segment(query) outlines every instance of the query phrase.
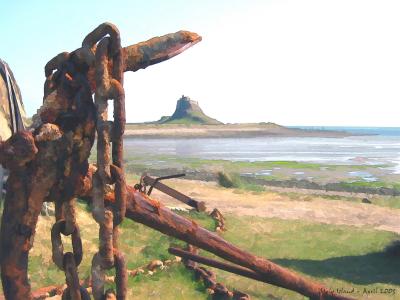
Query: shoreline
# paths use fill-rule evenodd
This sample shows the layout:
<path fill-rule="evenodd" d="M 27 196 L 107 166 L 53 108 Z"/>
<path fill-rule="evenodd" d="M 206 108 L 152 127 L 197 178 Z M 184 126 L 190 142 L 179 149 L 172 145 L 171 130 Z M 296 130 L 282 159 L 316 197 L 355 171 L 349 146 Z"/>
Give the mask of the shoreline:
<path fill-rule="evenodd" d="M 298 190 L 309 191 L 319 191 L 319 193 L 327 194 L 331 193 L 337 195 L 351 193 L 351 194 L 368 195 L 375 195 L 396 197 L 400 196 L 400 188 L 396 186 L 375 186 L 371 185 L 367 182 L 363 185 L 354 184 L 343 181 L 321 183 L 304 179 L 297 179 L 293 178 L 283 179 L 270 179 L 254 177 L 243 176 L 236 174 L 239 178 L 241 184 L 253 186 L 258 186 L 261 188 L 294 191 Z M 209 172 L 202 170 L 193 170 L 176 168 L 154 169 L 149 169 L 137 167 L 135 169 L 138 176 L 143 173 L 147 173 L 154 177 L 158 177 L 167 176 L 173 174 L 185 173 L 187 175 L 182 180 L 205 182 L 213 182 L 218 185 L 218 174 L 215 172 Z M 231 186 L 234 188 L 241 188 L 239 187 Z M 247 189 L 245 187 L 241 189 Z"/>
<path fill-rule="evenodd" d="M 291 128 L 286 127 L 275 124 L 265 123 L 267 124 L 237 124 L 215 125 L 184 125 L 170 124 L 166 125 L 148 124 L 127 124 L 124 136 L 126 138 L 155 138 L 159 139 L 164 138 L 177 138 L 181 139 L 192 138 L 243 138 L 266 137 L 309 137 L 332 138 L 339 138 L 360 135 L 343 131 L 318 130 Z"/>

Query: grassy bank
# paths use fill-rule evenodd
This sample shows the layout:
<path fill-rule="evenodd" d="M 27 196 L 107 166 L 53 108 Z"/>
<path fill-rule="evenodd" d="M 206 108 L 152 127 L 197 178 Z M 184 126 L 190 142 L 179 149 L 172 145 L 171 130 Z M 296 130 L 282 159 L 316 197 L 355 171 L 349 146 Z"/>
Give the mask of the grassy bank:
<path fill-rule="evenodd" d="M 352 296 L 358 299 L 362 297 L 362 290 L 377 287 L 398 289 L 400 282 L 395 274 L 399 262 L 385 255 L 382 250 L 391 240 L 399 238 L 396 235 L 367 229 L 358 229 L 353 227 L 316 224 L 304 221 L 288 221 L 276 219 L 268 219 L 250 217 L 229 219 L 229 231 L 223 236 L 230 241 L 258 255 L 267 257 L 279 264 L 299 272 L 313 277 L 333 289 L 344 288 L 349 290 L 353 288 L 357 291 Z M 220 272 L 221 279 L 226 282 L 232 282 L 237 288 L 250 290 L 254 299 L 263 299 L 268 294 L 280 297 L 284 299 L 301 299 L 303 298 L 282 289 L 269 287 L 261 284 L 242 279 L 228 273 Z M 245 234 L 239 236 L 237 232 L 244 232 Z"/>
<path fill-rule="evenodd" d="M 234 215 L 225 215 L 228 231 L 223 233 L 224 238 L 240 247 L 260 256 L 268 258 L 284 266 L 322 282 L 330 288 L 355 288 L 359 293 L 352 296 L 361 299 L 364 288 L 371 290 L 376 287 L 395 289 L 399 293 L 400 283 L 397 270 L 400 266 L 400 261 L 384 254 L 382 249 L 391 242 L 399 238 L 396 234 L 364 228 L 318 224 L 306 221 L 293 221 L 255 217 L 241 217 Z M 195 281 L 192 273 L 177 264 L 151 276 L 144 274 L 129 279 L 129 288 L 128 299 L 209 299 L 202 283 Z M 130 220 L 125 220 L 121 228 L 122 232 L 120 242 L 122 251 L 127 254 L 128 267 L 133 268 L 145 265 L 151 260 L 173 258 L 166 252 L 169 245 L 184 245 L 183 243 Z M 33 288 L 65 282 L 64 274 L 51 262 L 50 229 L 54 219 L 50 217 L 40 217 L 34 247 L 30 256 L 29 272 Z M 241 277 L 217 270 L 217 278 L 231 289 L 238 289 L 251 295 L 253 299 L 304 299 L 297 294 L 284 289 L 246 279 Z M 79 269 L 81 279 L 89 275 L 91 258 L 97 250 L 97 225 L 82 203 L 78 211 L 78 222 L 81 228 L 84 248 L 84 259 Z M 196 213 L 182 213 L 211 230 L 214 224 L 207 216 Z M 69 251 L 69 243 L 65 240 L 66 250 Z"/>

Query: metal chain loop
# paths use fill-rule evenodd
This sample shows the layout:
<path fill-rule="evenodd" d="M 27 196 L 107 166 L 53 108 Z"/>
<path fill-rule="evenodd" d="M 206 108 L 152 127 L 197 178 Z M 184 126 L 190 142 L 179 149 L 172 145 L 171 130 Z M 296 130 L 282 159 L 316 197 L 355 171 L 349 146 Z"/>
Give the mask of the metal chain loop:
<path fill-rule="evenodd" d="M 81 300 L 91 300 L 91 298 L 89 293 L 85 288 L 81 286 L 79 290 L 80 292 Z M 69 288 L 67 287 L 64 291 L 62 295 L 62 300 L 69 300 L 73 299 L 70 295 Z"/>
<path fill-rule="evenodd" d="M 55 216 L 56 222 L 53 226 L 51 231 L 52 253 L 52 258 L 54 262 L 59 268 L 65 272 L 66 282 L 68 287 L 63 293 L 63 299 L 81 300 L 90 299 L 86 290 L 80 286 L 77 268 L 81 262 L 83 257 L 82 244 L 79 227 L 76 221 L 75 212 L 75 200 L 73 190 L 70 190 L 68 195 L 57 194 L 55 205 Z M 72 55 L 69 53 L 65 52 L 58 55 L 48 62 L 45 67 L 46 82 L 45 87 L 45 95 L 51 92 L 55 88 L 53 80 L 53 76 L 60 78 L 61 73 L 68 81 L 70 85 L 81 86 L 81 91 L 75 95 L 79 98 L 82 92 L 90 90 L 81 79 L 79 74 L 75 74 L 74 67 L 66 62 Z M 61 237 L 61 234 L 67 236 L 71 235 L 73 252 L 68 252 L 64 254 L 64 249 Z M 70 170 L 71 160 L 65 165 L 64 176 L 70 175 Z M 61 66 L 68 69 L 68 72 L 60 73 Z M 74 73 L 74 77 L 70 76 Z M 69 153 L 71 155 L 71 148 Z"/>
<path fill-rule="evenodd" d="M 92 49 L 96 46 L 95 61 L 96 88 L 95 95 L 95 103 L 97 110 L 97 170 L 93 177 L 93 208 L 92 212 L 94 219 L 100 224 L 99 237 L 99 252 L 94 255 L 92 262 L 92 287 L 93 295 L 96 300 L 104 299 L 105 270 L 115 267 L 116 275 L 116 293 L 117 299 L 126 299 L 126 285 L 127 281 L 126 266 L 123 255 L 118 249 L 118 226 L 124 218 L 126 210 L 126 184 L 123 169 L 123 141 L 122 136 L 124 132 L 125 120 L 125 111 L 123 81 L 122 51 L 119 33 L 114 25 L 106 23 L 98 27 L 85 38 L 82 45 L 87 49 Z M 111 208 L 104 206 L 104 197 L 107 184 L 115 184 L 115 205 Z M 114 122 L 108 122 L 108 100 L 114 100 Z"/>
<path fill-rule="evenodd" d="M 72 239 L 72 243 L 73 253 L 77 267 L 81 262 L 83 254 L 82 247 L 82 241 L 81 241 L 79 228 L 77 224 L 74 224 L 74 231 L 70 234 L 66 234 L 65 231 L 66 220 L 61 220 L 56 222 L 53 226 L 51 231 L 52 253 L 52 257 L 55 264 L 62 270 L 64 270 L 64 259 L 65 255 L 64 253 L 64 249 L 61 238 L 61 233 L 66 236 L 71 235 Z"/>
<path fill-rule="evenodd" d="M 79 227 L 75 221 L 74 210 L 69 213 L 65 215 L 69 220 L 68 221 L 63 219 L 57 221 L 53 226 L 51 231 L 52 253 L 52 257 L 53 261 L 59 268 L 65 272 L 67 287 L 68 288 L 64 290 L 62 299 L 83 300 L 89 300 L 90 298 L 86 290 L 80 286 L 77 268 L 81 262 L 83 257 L 82 244 Z M 64 247 L 61 238 L 61 234 L 68 236 L 71 235 L 73 252 L 68 252 L 64 254 Z M 69 204 L 72 208 L 71 200 Z M 68 229 L 67 225 L 72 226 Z"/>
<path fill-rule="evenodd" d="M 77 269 L 77 265 L 75 261 L 74 253 L 68 252 L 64 256 L 64 271 L 65 269 L 67 288 L 63 292 L 62 299 L 69 300 L 90 300 L 90 297 L 86 289 L 80 285 L 79 280 Z"/>

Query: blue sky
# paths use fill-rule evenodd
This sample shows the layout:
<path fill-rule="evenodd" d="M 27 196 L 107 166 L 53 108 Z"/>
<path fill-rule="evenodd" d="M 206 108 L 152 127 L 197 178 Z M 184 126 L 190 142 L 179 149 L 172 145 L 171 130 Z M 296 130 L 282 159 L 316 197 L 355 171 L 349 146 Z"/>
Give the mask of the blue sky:
<path fill-rule="evenodd" d="M 400 4 L 396 1 L 341 0 L 337 1 L 267 1 L 187 1 L 51 1 L 0 1 L 2 37 L 0 57 L 9 63 L 20 86 L 28 115 L 32 115 L 40 105 L 42 99 L 45 62 L 60 52 L 73 50 L 79 47 L 84 36 L 102 22 L 109 21 L 119 26 L 124 46 L 183 29 L 193 31 L 203 36 L 203 42 L 171 60 L 125 76 L 128 121 L 137 122 L 154 120 L 165 114 L 171 114 L 180 95 L 185 94 L 198 101 L 206 113 L 225 122 L 272 122 L 289 125 L 400 126 L 398 111 L 400 96 Z"/>

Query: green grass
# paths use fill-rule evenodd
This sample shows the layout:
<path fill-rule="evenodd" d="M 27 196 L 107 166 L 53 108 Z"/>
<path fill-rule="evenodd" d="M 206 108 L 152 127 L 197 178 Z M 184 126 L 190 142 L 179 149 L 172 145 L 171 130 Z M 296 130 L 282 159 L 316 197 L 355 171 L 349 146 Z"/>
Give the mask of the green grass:
<path fill-rule="evenodd" d="M 241 177 L 237 174 L 228 174 L 224 172 L 218 172 L 217 175 L 217 180 L 220 186 L 227 188 L 233 188 L 247 190 L 257 192 L 261 192 L 265 190 L 263 186 L 251 182 L 242 177 Z"/>
<path fill-rule="evenodd" d="M 346 190 L 352 192 L 363 192 L 363 189 L 378 189 L 382 187 L 400 191 L 400 183 L 381 181 L 371 182 L 359 181 L 349 182 L 346 174 L 350 171 L 356 171 L 365 170 L 369 168 L 373 169 L 381 166 L 349 165 L 326 165 L 315 163 L 310 163 L 290 161 L 258 161 L 254 162 L 204 159 L 183 157 L 162 156 L 158 155 L 141 157 L 132 155 L 127 158 L 126 170 L 131 173 L 134 172 L 147 171 L 151 173 L 156 174 L 163 170 L 169 170 L 170 173 L 184 171 L 194 171 L 197 179 L 202 179 L 208 175 L 213 174 L 221 184 L 219 173 L 228 174 L 231 179 L 231 183 L 227 185 L 222 182 L 221 186 L 257 191 L 264 190 L 262 180 L 267 181 L 293 181 L 293 184 L 297 184 L 298 179 L 292 174 L 296 171 L 312 172 L 313 180 L 303 178 L 304 183 L 315 183 L 317 187 L 323 189 L 325 184 L 329 184 L 329 190 Z M 269 175 L 258 175 L 250 177 L 239 176 L 243 173 L 256 173 L 265 170 L 273 170 L 273 174 Z M 333 175 L 337 177 L 332 180 L 328 178 L 333 174 L 329 172 L 335 172 Z M 328 181 L 324 182 L 326 178 Z"/>
<path fill-rule="evenodd" d="M 221 125 L 222 123 L 212 118 L 207 116 L 203 113 L 195 111 L 191 111 L 187 116 L 182 118 L 176 119 L 168 118 L 161 122 L 161 124 L 172 124 L 191 125 Z"/>
<path fill-rule="evenodd" d="M 349 170 L 364 170 L 368 168 L 386 167 L 383 165 L 370 166 L 360 165 L 329 165 L 316 163 L 289 161 L 234 161 L 219 159 L 206 159 L 190 157 L 181 157 L 165 155 L 134 155 L 126 149 L 125 158 L 128 162 L 134 163 L 135 161 L 139 162 L 146 161 L 161 161 L 159 160 L 171 161 L 182 164 L 185 167 L 194 167 L 192 168 L 203 167 L 217 166 L 232 170 L 241 171 L 248 169 L 261 169 L 284 168 L 294 169 L 298 170 L 302 169 L 311 170 L 319 170 L 324 167 L 328 170 L 348 169 Z"/>
<path fill-rule="evenodd" d="M 188 272 L 182 264 L 173 265 L 166 270 L 156 273 L 152 276 L 140 275 L 133 278 L 129 278 L 128 283 L 128 292 L 127 299 L 143 299 L 166 300 L 170 299 L 173 300 L 184 300 L 188 299 L 197 300 L 204 300 L 208 298 L 203 284 L 195 280 L 193 275 L 189 270 Z"/>
<path fill-rule="evenodd" d="M 381 251 L 393 240 L 399 239 L 397 234 L 364 228 L 318 224 L 305 221 L 292 221 L 276 219 L 268 219 L 256 217 L 237 217 L 229 215 L 226 220 L 230 230 L 224 233 L 224 238 L 244 249 L 260 256 L 266 257 L 279 264 L 322 282 L 332 289 L 343 287 L 350 288 L 354 287 L 358 290 L 362 291 L 364 287 L 369 288 L 378 287 L 399 288 L 400 282 L 396 272 L 400 266 L 400 261 L 395 258 L 388 257 Z M 217 271 L 218 278 L 223 282 L 227 283 L 230 288 L 236 288 L 251 295 L 253 299 L 270 299 L 265 295 L 272 295 L 281 299 L 303 299 L 303 297 L 292 292 L 253 281 L 222 271 Z M 359 294 L 354 294 L 354 298 L 360 298 Z"/>
<path fill-rule="evenodd" d="M 398 272 L 400 261 L 386 256 L 383 252 L 384 247 L 399 238 L 397 234 L 364 228 L 318 224 L 306 221 L 295 221 L 254 217 L 241 217 L 229 214 L 225 215 L 228 231 L 222 234 L 225 239 L 242 248 L 326 284 L 329 288 L 352 287 L 358 289 L 379 287 L 400 289 L 400 282 Z M 129 299 L 209 299 L 202 283 L 194 280 L 193 274 L 177 263 L 163 271 L 158 271 L 154 276 L 142 275 L 129 279 Z M 153 259 L 166 259 L 173 258 L 166 251 L 171 244 L 183 247 L 184 243 L 130 220 L 125 220 L 122 225 L 120 241 L 121 249 L 126 255 L 128 265 L 130 269 L 145 265 Z M 64 283 L 65 276 L 51 261 L 49 232 L 37 232 L 35 240 L 36 249 L 31 253 L 29 269 L 31 282 L 34 289 L 48 285 Z M 304 299 L 304 297 L 290 291 L 244 278 L 217 269 L 217 281 L 225 284 L 231 289 L 236 289 L 250 294 L 253 299 Z M 97 227 L 83 205 L 79 204 L 81 226 L 84 249 L 84 259 L 79 268 L 81 279 L 89 274 L 92 255 L 97 251 Z M 201 225 L 209 229 L 214 229 L 214 221 L 202 213 L 181 213 L 195 220 Z M 46 226 L 40 228 L 50 228 L 54 218 L 40 217 Z M 203 251 L 203 255 L 214 256 Z M 65 242 L 66 252 L 69 242 Z M 361 295 L 352 295 L 359 299 Z"/>
<path fill-rule="evenodd" d="M 377 181 L 371 182 L 359 181 L 356 181 L 352 182 L 341 182 L 340 184 L 345 187 L 362 188 L 374 188 L 376 189 L 384 187 L 385 188 L 389 188 L 397 190 L 400 190 L 400 183 L 396 182 L 391 182 Z"/>
<path fill-rule="evenodd" d="M 136 154 L 130 153 L 126 151 L 124 159 L 131 163 L 147 161 L 147 162 L 164 160 L 165 161 L 172 161 L 180 164 L 185 167 L 194 167 L 192 168 L 203 167 L 218 166 L 240 171 L 240 170 L 249 168 L 252 169 L 265 169 L 277 167 L 296 169 L 319 169 L 323 167 L 333 168 L 338 167 L 347 167 L 360 170 L 366 167 L 364 165 L 357 166 L 327 165 L 316 163 L 312 163 L 289 161 L 256 161 L 252 162 L 244 161 L 234 161 L 218 159 L 207 159 L 187 157 L 180 157 L 164 155 L 147 155 L 143 156 Z"/>
<path fill-rule="evenodd" d="M 189 125 L 193 124 L 198 125 L 203 124 L 205 123 L 201 120 L 196 118 L 191 118 L 188 117 L 184 118 L 176 119 L 172 120 L 168 120 L 162 123 L 165 124 L 180 124 Z"/>
<path fill-rule="evenodd" d="M 223 171 L 229 173 L 234 173 L 255 172 L 263 170 L 271 170 L 275 169 L 274 173 L 278 172 L 277 179 L 283 179 L 284 170 L 288 170 L 289 174 L 295 171 L 309 171 L 318 172 L 325 176 L 330 171 L 337 171 L 345 173 L 349 171 L 359 171 L 371 168 L 383 167 L 384 166 L 347 165 L 326 165 L 317 163 L 313 163 L 289 161 L 256 161 L 252 162 L 246 161 L 234 161 L 218 159 L 207 159 L 188 157 L 182 157 L 163 155 L 147 155 L 133 154 L 127 150 L 125 154 L 125 159 L 127 168 L 131 168 L 132 170 L 139 169 L 155 170 L 173 168 L 201 171 L 211 173 L 209 172 Z M 321 168 L 325 168 L 323 172 Z M 258 176 L 261 178 L 264 176 Z"/>
<path fill-rule="evenodd" d="M 252 162 L 244 161 L 215 160 L 208 159 L 186 158 L 179 158 L 178 161 L 179 161 L 193 167 L 217 165 L 234 170 L 240 171 L 244 169 L 269 169 L 278 167 L 282 168 L 299 169 L 319 169 L 324 166 L 323 164 L 313 163 L 309 163 L 290 161 L 256 161 Z"/>
<path fill-rule="evenodd" d="M 128 260 L 128 268 L 131 269 L 144 265 L 155 258 L 165 260 L 174 257 L 169 254 L 167 250 L 170 244 L 174 244 L 184 246 L 185 244 L 174 238 L 162 234 L 157 231 L 128 219 L 125 219 L 122 225 L 121 224 L 122 232 L 120 238 L 120 242 L 121 250 L 125 253 L 129 253 L 132 259 Z M 194 219 L 200 225 L 210 230 L 214 229 L 214 221 L 206 215 L 195 212 L 188 213 L 179 213 L 185 216 Z"/>
<path fill-rule="evenodd" d="M 150 294 L 154 292 L 154 299 L 205 299 L 206 292 L 203 285 L 193 281 L 191 272 L 178 265 L 172 265 L 169 269 L 154 276 L 142 275 L 129 279 L 130 290 L 128 299 L 148 299 Z M 120 249 L 126 256 L 128 270 L 147 265 L 151 261 L 155 259 L 165 260 L 175 258 L 166 251 L 170 245 L 184 247 L 185 243 L 126 218 L 120 226 Z M 41 217 L 40 228 L 45 232 L 37 232 L 35 239 L 35 246 L 30 255 L 29 270 L 32 288 L 37 289 L 41 287 L 65 283 L 65 274 L 54 265 L 51 259 L 51 252 L 50 229 L 54 221 L 52 217 Z M 85 278 L 90 275 L 91 259 L 98 249 L 98 226 L 94 221 L 85 204 L 78 203 L 77 208 L 79 212 L 78 222 L 81 226 L 81 234 L 83 242 L 84 256 L 79 269 L 79 275 L 81 279 Z M 200 225 L 210 230 L 214 228 L 214 221 L 206 215 L 195 212 L 186 213 L 182 211 L 180 214 L 193 219 Z M 65 238 L 64 243 L 65 251 L 71 251 L 70 238 Z M 170 298 L 162 298 L 162 295 L 170 295 Z M 171 296 L 178 291 L 177 298 Z M 175 291 L 170 289 L 171 285 L 175 287 Z M 107 274 L 112 275 L 112 270 Z M 162 294 L 162 290 L 167 291 Z"/>

